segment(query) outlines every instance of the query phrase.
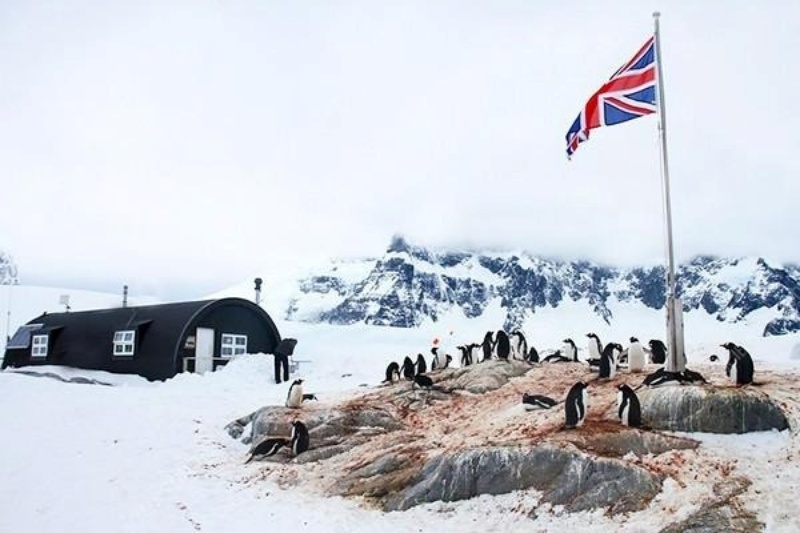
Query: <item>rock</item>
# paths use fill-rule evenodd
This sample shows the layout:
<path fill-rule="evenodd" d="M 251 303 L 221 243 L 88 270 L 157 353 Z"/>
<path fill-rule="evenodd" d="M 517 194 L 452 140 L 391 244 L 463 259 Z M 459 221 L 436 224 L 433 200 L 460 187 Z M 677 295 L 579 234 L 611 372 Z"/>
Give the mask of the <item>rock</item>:
<path fill-rule="evenodd" d="M 649 454 L 659 455 L 668 451 L 678 449 L 683 450 L 697 448 L 700 443 L 695 440 L 632 428 L 610 433 L 599 433 L 584 435 L 569 440 L 583 451 L 609 457 L 623 457 L 630 453 L 640 457 Z"/>
<path fill-rule="evenodd" d="M 567 511 L 579 511 L 606 507 L 611 514 L 642 510 L 661 489 L 661 478 L 642 468 L 616 459 L 596 458 L 587 455 L 570 446 L 543 444 L 533 448 L 513 447 L 475 448 L 429 459 L 413 478 L 410 485 L 397 492 L 383 491 L 390 494 L 383 504 L 386 511 L 404 510 L 422 503 L 438 501 L 454 501 L 466 499 L 482 494 L 502 494 L 517 490 L 532 488 L 542 491 L 544 501 L 557 505 L 564 505 Z"/>
<path fill-rule="evenodd" d="M 512 378 L 520 376 L 530 371 L 533 367 L 529 363 L 513 360 L 507 361 L 493 360 L 462 368 L 443 371 L 435 383 L 450 390 L 461 390 L 475 394 L 479 394 L 498 389 L 507 383 Z"/>
<path fill-rule="evenodd" d="M 748 480 L 740 478 L 732 478 L 726 482 L 715 485 L 713 492 L 719 496 L 716 500 L 709 501 L 686 519 L 663 529 L 658 533 L 715 533 L 719 532 L 734 533 L 750 533 L 764 530 L 764 524 L 759 522 L 756 515 L 746 510 L 736 496 L 746 491 L 750 484 Z"/>
<path fill-rule="evenodd" d="M 675 431 L 719 433 L 725 434 L 772 430 L 783 430 L 789 427 L 786 417 L 783 412 L 769 397 L 751 388 L 681 386 L 644 389 L 638 393 L 642 409 L 642 424 L 655 429 Z"/>
<path fill-rule="evenodd" d="M 310 443 L 309 450 L 294 460 L 299 463 L 325 459 L 347 451 L 365 442 L 372 437 L 403 428 L 403 424 L 390 413 L 383 409 L 359 405 L 339 407 L 306 409 L 299 410 L 278 406 L 268 406 L 228 424 L 225 428 L 231 437 L 238 438 L 242 436 L 246 427 L 250 425 L 251 429 L 249 434 L 241 439 L 246 444 L 258 443 L 268 436 L 284 437 L 289 438 L 291 434 L 291 422 L 296 419 L 301 419 L 309 430 Z M 278 454 L 270 458 L 274 461 L 285 460 L 287 455 Z"/>

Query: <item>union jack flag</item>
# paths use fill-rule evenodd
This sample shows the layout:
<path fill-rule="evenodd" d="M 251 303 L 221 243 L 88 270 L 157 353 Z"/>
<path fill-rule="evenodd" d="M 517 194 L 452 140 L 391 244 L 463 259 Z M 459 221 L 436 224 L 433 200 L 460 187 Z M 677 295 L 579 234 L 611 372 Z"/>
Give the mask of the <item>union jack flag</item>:
<path fill-rule="evenodd" d="M 603 126 L 611 126 L 617 124 L 656 112 L 656 87 L 657 79 L 655 57 L 655 40 L 652 35 L 636 54 L 618 70 L 590 98 L 566 134 L 567 148 L 567 156 L 571 157 L 581 143 L 589 139 L 590 130 Z"/>

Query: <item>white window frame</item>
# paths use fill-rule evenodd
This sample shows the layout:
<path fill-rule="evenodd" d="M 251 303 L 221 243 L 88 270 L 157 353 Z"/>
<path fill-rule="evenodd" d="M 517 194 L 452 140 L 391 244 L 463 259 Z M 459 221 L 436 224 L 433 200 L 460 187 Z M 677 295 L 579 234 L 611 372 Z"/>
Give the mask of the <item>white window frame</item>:
<path fill-rule="evenodd" d="M 116 357 L 126 357 L 133 356 L 135 352 L 136 330 L 119 330 L 114 333 L 112 354 Z"/>
<path fill-rule="evenodd" d="M 48 350 L 49 336 L 48 334 L 34 334 L 31 338 L 31 358 L 35 358 L 39 359 L 47 357 Z"/>
<path fill-rule="evenodd" d="M 225 358 L 229 358 L 247 353 L 248 338 L 247 335 L 226 333 L 221 333 L 220 350 L 220 357 Z"/>

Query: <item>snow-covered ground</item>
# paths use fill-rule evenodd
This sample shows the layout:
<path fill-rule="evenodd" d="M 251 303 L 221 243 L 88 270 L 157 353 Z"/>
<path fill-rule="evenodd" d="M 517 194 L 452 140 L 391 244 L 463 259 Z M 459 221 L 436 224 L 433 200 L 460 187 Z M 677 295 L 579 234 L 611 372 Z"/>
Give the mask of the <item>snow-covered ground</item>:
<path fill-rule="evenodd" d="M 163 382 L 150 383 L 140 378 L 51 367 L 38 368 L 67 377 L 85 375 L 114 386 L 78 384 L 8 371 L 0 373 L 2 445 L 0 464 L 0 531 L 51 532 L 151 532 L 308 531 L 312 532 L 509 531 L 652 531 L 687 515 L 701 496 L 666 480 L 663 492 L 646 511 L 610 518 L 601 512 L 568 514 L 546 506 L 537 509 L 535 521 L 527 516 L 538 499 L 535 490 L 494 497 L 484 496 L 461 502 L 423 505 L 404 512 L 382 513 L 357 501 L 323 496 L 301 486 L 280 485 L 266 477 L 267 463 L 243 464 L 249 449 L 222 430 L 227 423 L 262 406 L 283 403 L 288 386 L 273 384 L 271 355 L 249 355 L 238 358 L 219 372 L 205 375 L 185 374 Z M 413 330 L 360 326 L 338 326 L 279 323 L 283 335 L 299 338 L 295 359 L 302 360 L 298 375 L 306 379 L 306 390 L 315 392 L 322 402 L 332 402 L 378 384 L 387 363 L 413 353 L 426 353 L 434 336 L 449 337 L 434 326 Z M 799 437 L 785 432 L 741 436 L 691 435 L 702 440 L 709 453 L 718 453 L 721 461 L 735 461 L 734 469 L 754 480 L 746 501 L 771 531 L 798 531 L 800 515 L 790 509 L 800 484 Z M 756 369 L 774 368 L 798 376 L 800 360 L 790 357 L 800 338 L 795 336 L 740 339 L 755 357 Z M 714 344 L 690 344 L 689 364 L 705 364 Z M 453 344 L 463 342 L 454 331 Z"/>

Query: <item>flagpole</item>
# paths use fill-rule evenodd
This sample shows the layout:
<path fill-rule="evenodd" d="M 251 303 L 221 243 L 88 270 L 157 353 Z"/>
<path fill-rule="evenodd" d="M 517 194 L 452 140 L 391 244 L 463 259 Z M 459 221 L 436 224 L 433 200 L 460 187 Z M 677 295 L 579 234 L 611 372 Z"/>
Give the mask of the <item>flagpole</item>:
<path fill-rule="evenodd" d="M 655 31 L 654 29 L 657 76 L 657 105 L 659 121 L 658 126 L 661 145 L 660 149 L 665 220 L 668 268 L 667 273 L 668 294 L 667 299 L 667 336 L 669 349 L 665 370 L 672 372 L 683 372 L 685 368 L 685 355 L 683 351 L 682 306 L 677 297 L 672 230 L 671 201 L 669 183 L 666 119 L 659 25 L 660 12 L 653 12 Z"/>

